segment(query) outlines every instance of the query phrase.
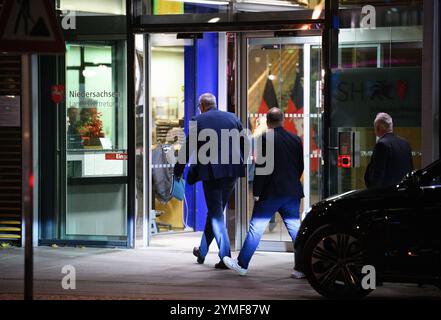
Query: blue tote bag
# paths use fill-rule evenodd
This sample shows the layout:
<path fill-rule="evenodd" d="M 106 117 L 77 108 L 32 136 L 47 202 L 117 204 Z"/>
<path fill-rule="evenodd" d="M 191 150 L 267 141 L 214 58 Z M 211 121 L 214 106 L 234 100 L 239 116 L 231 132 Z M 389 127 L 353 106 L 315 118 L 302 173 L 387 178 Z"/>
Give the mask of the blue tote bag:
<path fill-rule="evenodd" d="M 178 200 L 182 201 L 184 199 L 185 191 L 185 182 L 183 178 L 178 178 L 175 176 L 173 176 L 173 180 L 172 184 L 171 195 Z"/>

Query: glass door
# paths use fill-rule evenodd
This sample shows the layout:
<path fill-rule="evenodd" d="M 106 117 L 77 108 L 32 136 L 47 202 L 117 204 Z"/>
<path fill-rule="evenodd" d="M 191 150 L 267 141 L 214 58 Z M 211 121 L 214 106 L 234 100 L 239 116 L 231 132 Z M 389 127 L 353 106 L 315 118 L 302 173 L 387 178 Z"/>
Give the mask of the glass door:
<path fill-rule="evenodd" d="M 189 193 L 184 201 L 177 200 L 170 195 L 170 191 L 174 164 L 169 160 L 177 155 L 185 140 L 185 121 L 188 117 L 188 109 L 193 109 L 193 85 L 188 79 L 194 75 L 194 61 L 190 61 L 194 55 L 194 39 L 177 39 L 177 34 L 150 34 L 150 77 L 151 81 L 149 85 L 151 97 L 149 112 L 151 123 L 151 184 L 152 196 L 150 204 L 150 232 L 153 236 L 165 234 L 172 232 L 194 231 L 194 213 L 193 206 L 188 203 L 192 198 Z M 160 240 L 156 237 L 151 244 L 157 244 Z"/>
<path fill-rule="evenodd" d="M 149 129 L 149 145 L 150 151 L 148 169 L 150 176 L 148 181 L 150 193 L 149 197 L 149 245 L 183 245 L 187 241 L 192 243 L 187 246 L 195 246 L 199 241 L 201 235 L 194 233 L 204 231 L 207 215 L 207 210 L 201 181 L 193 185 L 186 184 L 184 200 L 178 200 L 170 195 L 174 162 L 185 142 L 185 137 L 189 134 L 190 120 L 199 113 L 198 104 L 198 99 L 201 94 L 210 92 L 216 96 L 218 104 L 220 110 L 227 110 L 226 83 L 226 50 L 227 42 L 226 33 L 206 32 L 198 34 L 182 34 L 170 33 L 149 35 L 149 62 L 148 79 L 149 95 L 148 99 Z M 188 168 L 183 173 L 186 178 Z"/>
<path fill-rule="evenodd" d="M 127 137 L 126 77 L 125 73 L 126 55 L 126 41 L 101 41 L 99 42 L 83 42 L 67 43 L 66 58 L 66 99 L 63 129 L 64 146 L 63 155 L 64 160 L 63 197 L 65 212 L 59 220 L 59 241 L 100 242 L 125 246 L 127 242 Z"/>
<path fill-rule="evenodd" d="M 295 37 L 276 37 L 272 34 L 248 34 L 244 36 L 242 53 L 246 59 L 241 61 L 245 66 L 246 70 L 242 81 L 246 81 L 246 86 L 242 85 L 246 90 L 246 117 L 245 122 L 255 138 L 266 130 L 266 114 L 269 109 L 276 107 L 281 108 L 285 115 L 284 128 L 297 135 L 302 139 L 304 151 L 304 172 L 301 179 L 303 184 L 305 196 L 301 204 L 301 217 L 308 210 L 311 205 L 320 200 L 322 180 L 321 154 L 322 118 L 320 81 L 321 77 L 321 36 Z M 277 213 L 268 226 L 263 236 L 259 249 L 281 251 L 292 250 L 292 241 L 280 217 Z M 254 204 L 254 198 L 252 192 L 253 165 L 251 164 L 248 171 L 247 202 L 247 226 L 251 217 Z"/>

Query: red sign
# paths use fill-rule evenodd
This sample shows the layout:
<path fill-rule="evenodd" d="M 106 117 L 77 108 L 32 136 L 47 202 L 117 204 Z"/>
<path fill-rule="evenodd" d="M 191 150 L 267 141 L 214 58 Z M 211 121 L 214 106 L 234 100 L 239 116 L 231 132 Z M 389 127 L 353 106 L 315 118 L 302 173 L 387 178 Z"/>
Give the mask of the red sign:
<path fill-rule="evenodd" d="M 351 156 L 349 155 L 339 155 L 338 158 L 338 167 L 343 168 L 351 168 L 352 166 Z"/>
<path fill-rule="evenodd" d="M 51 1 L 47 0 L 5 0 L 3 6 L 0 16 L 0 51 L 11 53 L 56 53 L 65 54 L 65 44 Z"/>
<path fill-rule="evenodd" d="M 106 153 L 105 155 L 105 159 L 108 160 L 128 160 L 128 154 L 126 153 Z"/>
<path fill-rule="evenodd" d="M 51 86 L 51 98 L 54 103 L 57 104 L 63 101 L 64 100 L 65 90 L 65 86 L 63 85 L 55 85 Z"/>

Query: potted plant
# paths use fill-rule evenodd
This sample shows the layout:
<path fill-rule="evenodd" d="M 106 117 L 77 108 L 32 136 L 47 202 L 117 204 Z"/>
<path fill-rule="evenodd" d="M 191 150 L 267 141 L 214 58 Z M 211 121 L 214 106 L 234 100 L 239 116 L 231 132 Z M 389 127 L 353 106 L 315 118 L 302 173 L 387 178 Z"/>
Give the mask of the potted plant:
<path fill-rule="evenodd" d="M 102 148 L 101 143 L 99 138 L 104 137 L 103 128 L 103 124 L 101 120 L 102 113 L 98 112 L 96 108 L 84 108 L 81 112 L 80 117 L 81 119 L 78 131 L 83 141 L 83 146 L 86 148 Z"/>

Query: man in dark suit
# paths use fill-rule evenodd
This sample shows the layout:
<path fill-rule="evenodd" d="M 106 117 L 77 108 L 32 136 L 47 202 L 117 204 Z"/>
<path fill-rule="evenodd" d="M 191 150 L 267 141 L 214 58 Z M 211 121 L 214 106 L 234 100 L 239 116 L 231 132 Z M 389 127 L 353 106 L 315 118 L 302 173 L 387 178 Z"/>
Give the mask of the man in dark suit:
<path fill-rule="evenodd" d="M 201 114 L 193 118 L 190 124 L 190 132 L 186 139 L 184 156 L 180 155 L 180 159 L 174 168 L 174 175 L 178 177 L 182 176 L 186 164 L 191 158 L 192 162 L 187 175 L 187 182 L 192 185 L 197 181 L 202 181 L 205 199 L 208 211 L 206 224 L 200 246 L 194 248 L 193 253 L 197 258 L 197 263 L 203 264 L 213 238 L 215 239 L 219 248 L 220 261 L 214 267 L 224 269 L 227 268 L 222 261 L 223 256 L 230 256 L 230 244 L 224 220 L 224 210 L 233 191 L 238 177 L 244 177 L 246 168 L 244 164 L 243 151 L 244 143 L 233 139 L 222 141 L 224 133 L 236 130 L 238 134 L 244 130 L 240 121 L 233 113 L 217 110 L 216 97 L 209 92 L 200 96 L 199 101 L 199 107 Z M 192 136 L 192 130 L 197 132 L 197 136 Z M 226 152 L 222 153 L 222 149 L 227 147 Z M 208 148 L 209 144 L 213 146 L 212 150 Z M 202 135 L 210 138 L 202 139 Z M 192 146 L 196 146 L 196 150 L 192 150 Z M 195 161 L 192 159 L 197 155 Z M 207 159 L 203 159 L 206 155 Z"/>
<path fill-rule="evenodd" d="M 383 113 L 379 113 L 376 117 L 374 124 L 375 135 L 378 139 L 370 162 L 365 173 L 365 183 L 368 188 L 383 187 L 391 186 L 399 183 L 407 173 L 413 170 L 411 148 L 408 142 L 402 138 L 397 136 L 393 132 L 393 121 L 390 115 Z"/>
<path fill-rule="evenodd" d="M 237 260 L 224 256 L 223 262 L 230 268 L 242 275 L 246 274 L 251 259 L 270 220 L 275 213 L 279 212 L 293 241 L 295 240 L 300 224 L 300 216 L 299 209 L 301 200 L 304 196 L 302 184 L 300 180 L 304 170 L 303 149 L 301 140 L 298 136 L 286 131 L 283 127 L 284 114 L 279 108 L 273 108 L 268 111 L 267 118 L 268 131 L 262 135 L 262 151 L 269 150 L 268 146 L 271 142 L 274 146 L 273 155 L 268 161 L 273 161 L 273 172 L 260 176 L 257 169 L 263 166 L 262 161 L 256 160 L 256 174 L 254 178 L 253 188 L 255 203 L 248 233 L 242 249 Z"/>

